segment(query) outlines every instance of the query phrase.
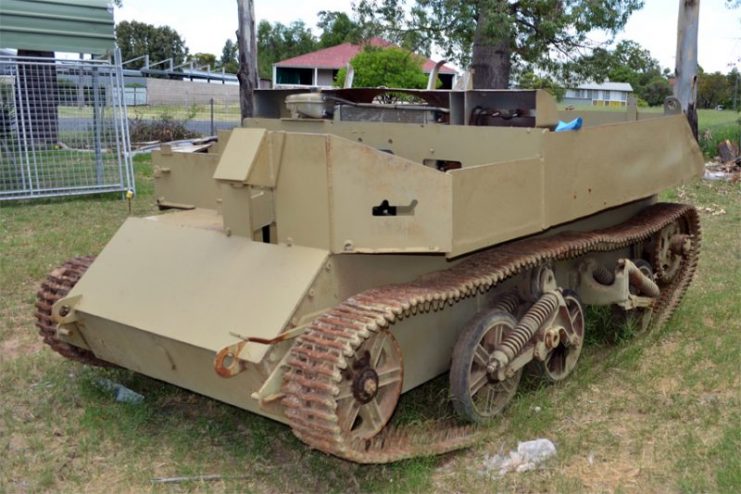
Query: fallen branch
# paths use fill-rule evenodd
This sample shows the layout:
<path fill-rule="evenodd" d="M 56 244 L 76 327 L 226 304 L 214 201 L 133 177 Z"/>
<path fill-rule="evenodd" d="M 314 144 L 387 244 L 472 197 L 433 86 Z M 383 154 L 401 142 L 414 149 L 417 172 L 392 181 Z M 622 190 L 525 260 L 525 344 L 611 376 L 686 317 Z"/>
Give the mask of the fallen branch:
<path fill-rule="evenodd" d="M 151 483 L 161 483 L 163 484 L 196 481 L 200 481 L 204 482 L 209 481 L 244 479 L 248 477 L 246 475 L 238 476 L 207 475 L 201 475 L 197 476 L 187 476 L 169 477 L 153 478 Z"/>

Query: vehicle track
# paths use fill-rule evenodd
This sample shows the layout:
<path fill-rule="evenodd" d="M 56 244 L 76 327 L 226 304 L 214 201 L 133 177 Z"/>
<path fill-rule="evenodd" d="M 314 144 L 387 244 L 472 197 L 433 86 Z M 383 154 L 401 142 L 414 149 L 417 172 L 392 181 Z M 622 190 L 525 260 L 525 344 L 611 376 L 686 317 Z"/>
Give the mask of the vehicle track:
<path fill-rule="evenodd" d="M 285 414 L 296 436 L 313 448 L 359 463 L 386 463 L 413 457 L 440 454 L 473 445 L 483 437 L 484 429 L 438 421 L 414 427 L 393 427 L 386 425 L 380 433 L 369 439 L 354 439 L 340 428 L 337 398 L 343 371 L 366 339 L 392 325 L 395 321 L 432 310 L 443 310 L 464 298 L 483 293 L 512 276 L 545 263 L 575 258 L 593 252 L 611 251 L 646 241 L 666 227 L 683 217 L 692 246 L 683 257 L 679 271 L 669 283 L 661 287 L 661 293 L 654 305 L 651 323 L 655 329 L 665 323 L 674 311 L 692 280 L 699 257 L 701 234 L 698 214 L 693 206 L 679 204 L 661 203 L 649 207 L 625 223 L 605 229 L 588 232 L 566 232 L 547 238 L 524 239 L 477 253 L 455 266 L 409 283 L 382 286 L 359 293 L 317 317 L 291 348 L 283 387 Z"/>
<path fill-rule="evenodd" d="M 79 280 L 95 259 L 94 256 L 74 257 L 52 271 L 51 271 L 37 292 L 36 311 L 36 324 L 43 339 L 52 349 L 66 358 L 86 364 L 104 367 L 117 367 L 113 364 L 96 358 L 91 351 L 74 346 L 60 340 L 56 336 L 57 323 L 52 320 L 52 306 L 60 299 L 66 296 Z"/>

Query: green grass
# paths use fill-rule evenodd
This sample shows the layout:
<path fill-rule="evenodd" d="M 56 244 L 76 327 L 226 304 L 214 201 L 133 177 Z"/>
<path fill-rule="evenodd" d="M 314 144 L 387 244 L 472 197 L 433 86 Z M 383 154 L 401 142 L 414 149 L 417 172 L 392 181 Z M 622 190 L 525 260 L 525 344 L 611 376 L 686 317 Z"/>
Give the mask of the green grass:
<path fill-rule="evenodd" d="M 95 153 L 91 151 L 83 151 L 59 149 L 50 149 L 46 150 L 32 150 L 29 158 L 34 185 L 41 189 L 58 188 L 92 187 L 98 184 L 98 174 L 100 174 L 100 183 L 104 185 L 116 184 L 121 182 L 121 178 L 116 153 L 109 150 L 100 153 L 100 162 L 97 161 Z M 0 192 L 14 191 L 25 189 L 18 172 L 17 164 L 11 161 L 8 156 L 0 157 Z"/>
<path fill-rule="evenodd" d="M 720 111 L 712 109 L 698 109 L 698 120 L 700 124 L 700 128 L 711 128 L 733 124 L 738 124 L 738 119 L 741 118 L 741 113 L 730 110 L 724 110 Z"/>
<path fill-rule="evenodd" d="M 51 268 L 76 255 L 98 253 L 128 215 L 127 204 L 116 195 L 0 204 L 0 474 L 0 492 L 93 491 L 230 492 L 741 492 L 741 385 L 738 372 L 741 359 L 741 310 L 737 300 L 741 275 L 741 190 L 734 184 L 698 181 L 665 193 L 663 199 L 692 203 L 724 214 L 703 213 L 703 253 L 698 276 L 677 313 L 662 330 L 638 338 L 623 328 L 605 329 L 610 319 L 599 311 L 591 311 L 588 330 L 592 334 L 572 378 L 553 386 L 528 378 L 498 424 L 490 428 L 487 440 L 475 448 L 441 457 L 416 459 L 390 465 L 360 466 L 307 449 L 284 425 L 128 371 L 86 368 L 57 356 L 38 341 L 32 319 L 35 288 Z M 546 436 L 556 443 L 559 455 L 542 470 L 492 479 L 478 475 L 485 455 L 515 448 L 517 442 Z M 447 397 L 447 378 L 443 376 L 403 396 L 394 421 L 412 423 L 452 413 Z M 133 202 L 133 215 L 155 214 L 150 159 L 138 156 L 135 163 L 139 195 Z M 97 383 L 102 376 L 123 384 L 147 397 L 141 405 L 120 404 Z M 212 482 L 191 481 L 172 486 L 151 484 L 153 477 L 220 474 L 224 479 Z"/>
<path fill-rule="evenodd" d="M 738 146 L 741 145 L 741 113 L 730 110 L 717 111 L 715 110 L 698 110 L 699 134 L 699 142 L 704 154 L 709 158 L 713 158 L 718 154 L 717 147 L 723 140 L 729 140 Z"/>
<path fill-rule="evenodd" d="M 168 115 L 176 119 L 185 119 L 206 120 L 210 119 L 211 109 L 209 104 L 187 104 L 181 105 L 149 105 L 131 106 L 127 108 L 129 118 L 159 119 L 164 115 Z M 213 108 L 216 119 L 233 118 L 237 123 L 240 119 L 240 108 L 239 101 L 227 102 L 220 102 L 216 101 Z M 91 118 L 92 112 L 91 107 L 59 106 L 58 111 L 59 118 Z"/>

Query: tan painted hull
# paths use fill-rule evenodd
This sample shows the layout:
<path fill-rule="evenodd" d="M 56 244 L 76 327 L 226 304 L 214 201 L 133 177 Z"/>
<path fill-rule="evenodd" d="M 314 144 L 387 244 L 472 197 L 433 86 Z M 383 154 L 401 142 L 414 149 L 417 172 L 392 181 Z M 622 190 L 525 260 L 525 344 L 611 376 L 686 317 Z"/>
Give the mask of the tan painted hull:
<path fill-rule="evenodd" d="M 567 229 L 587 231 L 621 223 L 652 203 L 658 192 L 686 181 L 702 172 L 702 156 L 682 115 L 588 127 L 578 132 L 556 133 L 543 128 L 518 128 L 396 124 L 300 119 L 252 119 L 222 138 L 218 146 L 205 154 L 181 154 L 166 150 L 154 156 L 157 201 L 163 206 L 190 210 L 150 218 L 128 220 L 65 299 L 58 302 L 54 310 L 67 332 L 59 338 L 94 352 L 96 357 L 282 421 L 280 401 L 273 399 L 281 384 L 280 365 L 292 342 L 247 343 L 238 355 L 246 372 L 227 380 L 214 373 L 215 353 L 245 337 L 269 340 L 305 326 L 321 313 L 353 295 L 373 287 L 404 282 L 453 266 L 474 252 L 527 236 L 548 235 Z M 523 280 L 515 277 L 492 292 L 471 297 L 442 312 L 431 312 L 397 322 L 392 328 L 404 355 L 404 392 L 446 371 L 458 333 L 468 320 L 496 294 Z M 574 260 L 555 265 L 561 287 L 573 287 Z M 630 254 L 627 248 L 602 255 L 607 264 Z M 460 165 L 442 173 L 435 167 L 441 163 Z M 70 315 L 58 316 L 65 304 L 73 307 Z"/>

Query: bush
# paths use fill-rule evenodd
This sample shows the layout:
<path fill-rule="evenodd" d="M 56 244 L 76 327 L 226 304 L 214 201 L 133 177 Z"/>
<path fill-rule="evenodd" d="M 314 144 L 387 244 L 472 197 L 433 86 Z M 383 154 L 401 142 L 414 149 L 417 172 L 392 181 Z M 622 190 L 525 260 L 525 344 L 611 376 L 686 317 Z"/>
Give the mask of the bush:
<path fill-rule="evenodd" d="M 134 119 L 129 121 L 130 138 L 132 142 L 158 141 L 163 142 L 193 138 L 198 137 L 199 134 L 188 129 L 185 125 L 185 121 L 175 120 L 170 114 L 164 113 L 157 119 L 144 119 L 139 115 Z"/>
<path fill-rule="evenodd" d="M 421 89 L 426 87 L 427 78 L 422 69 L 424 59 L 415 54 L 401 48 L 395 47 L 381 48 L 368 46 L 349 61 L 355 70 L 354 81 L 354 87 L 380 87 Z M 341 68 L 334 81 L 336 87 L 342 87 L 345 78 L 346 68 Z"/>
<path fill-rule="evenodd" d="M 672 95 L 672 89 L 667 79 L 660 76 L 652 78 L 640 91 L 641 97 L 647 102 L 648 106 L 659 106 L 663 105 L 665 98 Z"/>
<path fill-rule="evenodd" d="M 699 142 L 701 148 L 704 155 L 709 158 L 713 158 L 718 155 L 718 145 L 725 140 L 729 140 L 734 143 L 738 144 L 741 140 L 741 117 L 737 121 L 726 125 L 716 125 L 700 131 Z"/>

